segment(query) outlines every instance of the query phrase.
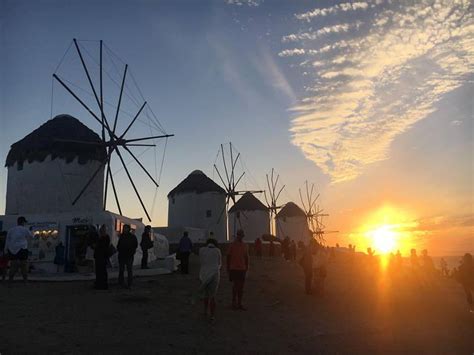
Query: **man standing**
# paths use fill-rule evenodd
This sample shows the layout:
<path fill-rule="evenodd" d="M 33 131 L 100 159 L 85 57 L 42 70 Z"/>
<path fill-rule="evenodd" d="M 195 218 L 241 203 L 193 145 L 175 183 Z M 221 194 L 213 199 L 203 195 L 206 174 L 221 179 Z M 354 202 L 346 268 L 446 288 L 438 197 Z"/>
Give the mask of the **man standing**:
<path fill-rule="evenodd" d="M 230 245 L 227 257 L 227 269 L 230 281 L 233 282 L 232 299 L 232 309 L 246 310 L 246 308 L 242 305 L 243 291 L 245 279 L 249 264 L 248 246 L 243 242 L 244 234 L 243 230 L 238 230 L 235 241 Z"/>
<path fill-rule="evenodd" d="M 13 281 L 16 272 L 20 269 L 22 274 L 23 280 L 27 282 L 28 264 L 28 237 L 32 238 L 31 232 L 24 226 L 27 222 L 24 216 L 22 216 L 17 218 L 17 226 L 13 227 L 8 231 L 5 244 L 5 254 L 8 254 L 11 262 L 9 277 L 9 281 Z"/>
<path fill-rule="evenodd" d="M 179 256 L 181 263 L 180 265 L 181 269 L 181 273 L 186 274 L 190 273 L 189 272 L 189 257 L 192 250 L 192 243 L 189 237 L 188 236 L 188 232 L 184 231 L 182 238 L 181 237 L 178 250 L 179 254 Z"/>
<path fill-rule="evenodd" d="M 153 242 L 151 238 L 151 226 L 147 225 L 144 230 L 140 244 L 142 251 L 142 255 L 141 268 L 144 269 L 148 269 L 148 249 L 151 249 L 153 246 Z"/>
<path fill-rule="evenodd" d="M 125 266 L 127 269 L 127 288 L 131 288 L 133 276 L 133 263 L 134 255 L 138 246 L 137 238 L 131 231 L 130 225 L 126 224 L 123 227 L 123 231 L 119 239 L 117 246 L 119 266 L 119 276 L 118 281 L 121 286 L 124 286 L 124 274 Z"/>

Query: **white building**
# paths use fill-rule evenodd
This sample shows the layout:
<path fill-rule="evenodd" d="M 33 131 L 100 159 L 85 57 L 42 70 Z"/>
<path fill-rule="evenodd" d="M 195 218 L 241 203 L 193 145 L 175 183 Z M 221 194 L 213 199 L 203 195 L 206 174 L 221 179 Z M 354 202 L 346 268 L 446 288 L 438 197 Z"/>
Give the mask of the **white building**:
<path fill-rule="evenodd" d="M 235 235 L 238 229 L 241 229 L 245 232 L 245 241 L 253 241 L 257 238 L 261 238 L 263 234 L 270 234 L 270 228 L 269 209 L 250 192 L 246 192 L 229 210 L 229 234 L 231 237 Z"/>
<path fill-rule="evenodd" d="M 101 145 L 70 143 L 63 140 L 75 140 L 93 143 L 101 143 L 100 137 L 74 117 L 67 115 L 60 115 L 47 122 L 19 141 L 12 145 L 6 160 L 8 171 L 5 214 L 9 215 L 22 214 L 38 214 L 83 211 L 102 211 L 104 171 L 102 168 L 91 184 L 74 206 L 72 202 L 106 157 L 106 148 Z"/>
<path fill-rule="evenodd" d="M 168 234 L 163 228 L 159 231 L 171 240 L 177 239 L 180 235 L 175 236 L 173 231 L 183 231 L 187 228 L 197 230 L 202 232 L 193 234 L 201 236 L 203 242 L 211 232 L 218 241 L 222 242 L 227 240 L 227 220 L 225 211 L 226 205 L 226 191 L 208 177 L 201 170 L 195 170 L 190 174 L 168 194 L 169 205 L 168 212 Z"/>
<path fill-rule="evenodd" d="M 131 219 L 103 210 L 104 169 L 101 169 L 91 184 L 74 206 L 72 202 L 99 166 L 106 156 L 104 144 L 86 144 L 66 142 L 71 140 L 94 143 L 101 143 L 100 137 L 74 117 L 67 115 L 59 115 L 44 124 L 21 140 L 12 145 L 6 160 L 8 174 L 5 215 L 0 217 L 0 230 L 7 230 L 15 225 L 19 216 L 25 216 L 34 235 L 28 246 L 31 261 L 35 269 L 54 270 L 55 247 L 61 242 L 65 248 L 66 271 L 92 271 L 90 259 L 91 249 L 87 247 L 92 229 L 97 228 L 102 224 L 106 224 L 112 243 L 116 246 L 123 224 L 130 224 L 140 242 L 144 226 L 140 219 Z M 139 247 L 135 256 L 135 263 L 140 263 L 141 251 Z M 112 264 L 116 264 L 116 255 L 112 260 Z M 150 260 L 154 259 L 153 251 L 150 256 Z"/>
<path fill-rule="evenodd" d="M 311 237 L 311 233 L 308 227 L 307 218 L 303 210 L 299 206 L 292 202 L 288 202 L 277 214 L 275 219 L 277 235 L 276 236 L 281 239 L 285 238 L 287 236 L 291 239 L 297 242 L 302 241 L 306 243 L 309 238 Z"/>

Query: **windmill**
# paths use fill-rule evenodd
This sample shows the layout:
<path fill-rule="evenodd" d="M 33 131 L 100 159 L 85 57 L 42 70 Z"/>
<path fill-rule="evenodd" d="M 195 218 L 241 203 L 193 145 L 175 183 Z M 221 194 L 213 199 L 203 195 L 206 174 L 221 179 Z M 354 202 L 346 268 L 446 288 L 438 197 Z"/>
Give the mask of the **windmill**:
<path fill-rule="evenodd" d="M 274 226 L 274 221 L 275 217 L 278 212 L 284 205 L 278 205 L 277 202 L 281 193 L 285 187 L 285 184 L 278 190 L 279 173 L 274 180 L 274 169 L 272 168 L 270 176 L 266 173 L 266 179 L 268 191 L 268 198 L 265 190 L 264 195 L 267 206 L 270 212 L 270 232 L 272 235 L 276 235 L 276 230 L 277 226 Z"/>
<path fill-rule="evenodd" d="M 330 233 L 338 233 L 338 231 L 325 231 L 325 226 L 323 223 L 323 217 L 329 216 L 329 214 L 325 214 L 323 209 L 320 209 L 316 203 L 319 198 L 320 194 L 315 195 L 314 184 L 312 184 L 310 189 L 307 181 L 305 181 L 305 195 L 306 199 L 304 199 L 300 188 L 299 190 L 299 194 L 302 205 L 307 219 L 308 227 L 313 237 L 317 239 L 319 242 L 324 243 L 324 235 Z"/>
<path fill-rule="evenodd" d="M 220 149 L 217 155 L 216 160 L 213 166 L 221 182 L 226 193 L 226 199 L 224 207 L 218 219 L 217 223 L 219 223 L 225 212 L 228 213 L 230 204 L 235 204 L 237 196 L 243 195 L 248 192 L 253 193 L 259 193 L 264 192 L 259 190 L 242 190 L 238 189 L 238 186 L 245 174 L 245 171 L 239 172 L 238 178 L 236 172 L 236 166 L 241 154 L 236 151 L 231 142 L 229 144 L 228 154 L 226 156 L 226 151 L 223 144 L 220 145 Z M 217 162 L 221 155 L 222 165 L 219 170 Z M 236 226 L 236 224 L 234 220 L 234 230 Z M 235 230 L 232 232 L 235 234 Z"/>
<path fill-rule="evenodd" d="M 80 191 L 72 200 L 73 206 L 80 199 L 100 172 L 105 168 L 105 175 L 103 205 L 104 211 L 106 208 L 108 191 L 110 182 L 118 210 L 121 216 L 122 212 L 116 186 L 111 168 L 112 157 L 117 157 L 122 168 L 125 172 L 137 198 L 149 222 L 151 218 L 125 161 L 125 157 L 129 156 L 140 168 L 156 188 L 158 183 L 139 158 L 141 156 L 132 151 L 137 147 L 156 147 L 156 139 L 166 139 L 175 135 L 166 133 L 143 97 L 127 64 L 120 60 L 123 65 L 123 73 L 119 84 L 111 75 L 109 71 L 103 68 L 103 61 L 106 55 L 109 62 L 117 68 L 116 63 L 118 56 L 105 45 L 102 40 L 93 42 L 99 44 L 95 50 L 96 56 L 92 55 L 85 46 L 85 42 L 74 38 L 53 75 L 53 93 L 55 82 L 59 83 L 66 91 L 83 109 L 87 111 L 100 128 L 101 132 L 101 142 L 89 142 L 78 140 L 59 140 L 64 144 L 94 144 L 105 149 L 107 153 L 105 158 Z M 78 59 L 82 68 L 83 78 L 92 92 L 79 86 L 68 77 L 58 73 L 59 68 L 73 45 L 77 53 L 76 61 Z M 139 118 L 145 114 L 150 118 L 150 112 L 153 117 L 148 122 L 150 130 L 150 135 L 130 137 L 130 132 L 137 122 L 144 122 Z M 119 94 L 115 101 L 116 105 L 112 104 L 105 99 L 104 72 L 109 78 L 109 82 L 116 84 L 119 89 Z M 122 118 L 127 112 L 121 108 L 124 100 L 124 95 L 134 102 L 138 108 L 136 112 L 128 115 L 132 119 L 128 121 Z M 126 75 L 132 76 L 133 84 L 137 87 L 143 102 L 139 104 L 136 96 L 131 95 Z M 88 97 L 78 95 L 78 89 L 92 97 L 91 101 L 95 108 L 88 101 Z M 87 64 L 85 53 L 90 57 L 89 62 L 93 61 L 95 64 L 94 68 Z M 94 71 L 98 72 L 98 77 L 93 78 Z M 152 134 L 153 129 L 162 134 Z M 53 105 L 53 94 L 52 96 L 51 112 Z"/>

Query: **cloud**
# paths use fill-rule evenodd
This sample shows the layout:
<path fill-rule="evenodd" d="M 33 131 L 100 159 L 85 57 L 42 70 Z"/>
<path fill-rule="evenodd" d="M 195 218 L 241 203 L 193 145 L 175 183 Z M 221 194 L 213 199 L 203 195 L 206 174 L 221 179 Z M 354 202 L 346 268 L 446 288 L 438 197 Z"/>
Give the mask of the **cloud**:
<path fill-rule="evenodd" d="M 276 63 L 273 57 L 268 49 L 263 47 L 259 47 L 258 56 L 254 58 L 253 62 L 256 68 L 269 83 L 277 90 L 281 92 L 287 97 L 293 105 L 297 102 L 296 96 L 293 89 L 284 75 Z"/>
<path fill-rule="evenodd" d="M 449 123 L 453 126 L 460 126 L 463 122 L 459 120 L 454 120 Z"/>
<path fill-rule="evenodd" d="M 284 42 L 291 42 L 305 40 L 315 40 L 325 35 L 333 33 L 340 33 L 347 32 L 353 29 L 358 29 L 362 24 L 361 20 L 354 23 L 348 23 L 338 24 L 321 28 L 316 31 L 312 32 L 307 32 L 296 34 L 291 34 L 283 37 L 282 40 Z"/>
<path fill-rule="evenodd" d="M 364 24 L 364 30 L 354 34 L 346 29 L 360 26 L 359 20 L 344 24 L 338 24 L 283 37 L 282 41 L 299 43 L 299 49 L 304 50 L 305 61 L 300 63 L 305 72 L 313 70 L 313 81 L 306 90 L 310 94 L 291 109 L 294 114 L 291 127 L 292 142 L 301 149 L 305 156 L 314 162 L 335 182 L 347 181 L 361 175 L 367 165 L 387 158 L 392 140 L 437 109 L 436 104 L 444 95 L 466 83 L 472 75 L 474 67 L 474 25 L 472 5 L 467 1 L 430 0 L 411 3 L 394 2 L 388 7 L 376 10 Z M 340 28 L 339 32 L 343 37 L 334 42 L 319 38 L 329 28 Z M 319 37 L 316 45 L 306 40 Z M 317 56 L 314 61 L 308 60 L 308 56 Z"/>
<path fill-rule="evenodd" d="M 287 49 L 280 52 L 277 54 L 281 57 L 287 57 L 303 55 L 305 54 L 305 49 L 295 48 L 293 49 Z"/>
<path fill-rule="evenodd" d="M 265 0 L 225 0 L 226 4 L 231 5 L 241 6 L 245 6 L 256 7 L 260 5 Z"/>
<path fill-rule="evenodd" d="M 343 12 L 359 10 L 366 10 L 370 5 L 366 2 L 354 2 L 352 3 L 343 3 L 335 5 L 330 7 L 324 8 L 319 8 L 300 14 L 296 14 L 295 17 L 300 20 L 304 20 L 308 22 L 317 17 L 331 15 L 336 14 L 341 11 Z"/>

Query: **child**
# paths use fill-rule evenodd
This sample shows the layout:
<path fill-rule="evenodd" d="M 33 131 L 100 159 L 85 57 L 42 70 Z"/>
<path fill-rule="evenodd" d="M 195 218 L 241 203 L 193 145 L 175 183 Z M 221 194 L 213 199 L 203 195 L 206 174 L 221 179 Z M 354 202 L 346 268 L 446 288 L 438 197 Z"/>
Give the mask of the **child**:
<path fill-rule="evenodd" d="M 4 251 L 6 239 L 6 235 L 7 233 L 3 231 L 0 231 L 0 274 L 2 278 L 2 282 L 5 281 L 8 265 L 8 259 L 7 255 Z"/>

